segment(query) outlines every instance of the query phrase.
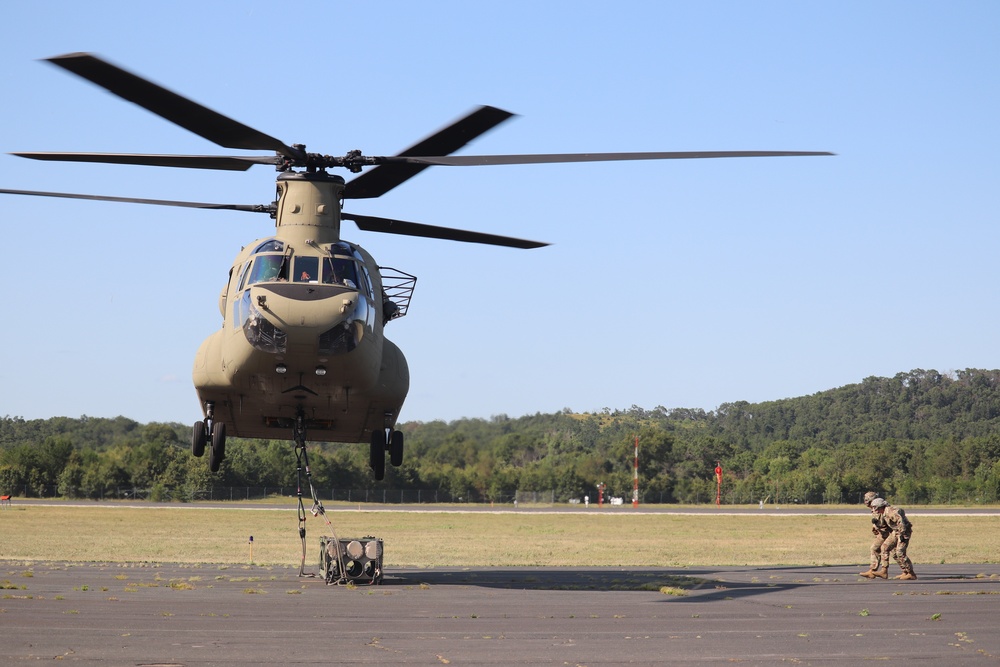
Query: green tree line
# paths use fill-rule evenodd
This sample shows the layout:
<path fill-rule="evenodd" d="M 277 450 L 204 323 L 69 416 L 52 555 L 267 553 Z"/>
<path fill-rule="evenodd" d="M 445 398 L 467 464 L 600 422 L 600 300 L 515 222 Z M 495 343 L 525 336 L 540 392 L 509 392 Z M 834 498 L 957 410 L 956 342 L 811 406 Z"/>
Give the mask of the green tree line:
<path fill-rule="evenodd" d="M 858 383 L 802 397 L 759 403 L 725 403 L 713 411 L 684 408 L 629 408 L 579 414 L 567 409 L 558 413 L 398 424 L 407 439 L 403 466 L 387 468 L 385 480 L 375 481 L 367 465 L 367 444 L 309 444 L 311 479 L 319 489 L 433 490 L 450 499 L 509 502 L 518 491 L 550 492 L 557 502 L 597 495 L 597 484 L 604 484 L 606 495 L 632 499 L 635 437 L 639 440 L 638 471 L 641 503 L 696 503 L 716 500 L 715 462 L 724 468 L 723 503 L 791 503 L 856 502 L 866 490 L 879 490 L 900 503 L 992 503 L 1000 500 L 1000 370 L 969 369 L 946 374 L 918 369 L 889 378 L 869 377 Z M 300 470 L 292 444 L 285 440 L 231 439 L 220 473 L 210 474 L 205 460 L 191 457 L 188 425 L 155 423 L 140 424 L 125 417 L 31 420 L 8 416 L 0 419 L 0 493 L 98 498 L 110 488 L 140 488 L 155 498 L 191 499 L 210 486 L 296 488 Z"/>

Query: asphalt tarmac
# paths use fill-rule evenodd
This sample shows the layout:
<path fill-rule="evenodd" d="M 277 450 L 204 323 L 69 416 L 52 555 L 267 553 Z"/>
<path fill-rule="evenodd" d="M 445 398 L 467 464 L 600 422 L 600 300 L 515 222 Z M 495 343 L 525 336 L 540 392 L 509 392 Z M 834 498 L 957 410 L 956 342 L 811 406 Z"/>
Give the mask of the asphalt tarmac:
<path fill-rule="evenodd" d="M 865 663 L 939 665 L 1000 664 L 1000 565 L 916 565 L 917 581 L 869 580 L 856 576 L 861 566 L 612 569 L 536 568 L 387 569 L 381 586 L 329 586 L 320 578 L 298 578 L 298 566 L 140 565 L 3 561 L 0 570 L 0 666 L 52 660 L 81 665 L 174 666 L 396 664 L 437 665 L 686 665 L 745 664 L 849 665 Z"/>

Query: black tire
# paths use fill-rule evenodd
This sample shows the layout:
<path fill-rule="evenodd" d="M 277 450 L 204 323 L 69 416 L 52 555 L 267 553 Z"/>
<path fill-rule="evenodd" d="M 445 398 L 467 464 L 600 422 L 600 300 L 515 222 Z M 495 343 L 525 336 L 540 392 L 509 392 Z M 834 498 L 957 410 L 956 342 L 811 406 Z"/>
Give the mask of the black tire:
<path fill-rule="evenodd" d="M 375 466 L 376 457 L 378 453 L 379 449 L 378 443 L 379 439 L 379 435 L 378 431 L 372 431 L 370 441 L 370 452 L 369 467 L 374 470 Z"/>
<path fill-rule="evenodd" d="M 193 424 L 191 441 L 192 447 L 192 454 L 196 457 L 202 457 L 204 454 L 207 442 L 207 437 L 205 425 L 203 421 L 198 421 Z"/>
<path fill-rule="evenodd" d="M 226 427 L 224 422 L 214 422 L 212 430 L 212 444 L 210 458 L 210 468 L 211 472 L 218 472 L 225 455 Z"/>
<path fill-rule="evenodd" d="M 385 470 L 386 435 L 384 430 L 376 430 L 372 432 L 370 456 L 370 465 L 376 480 L 384 480 Z"/>
<path fill-rule="evenodd" d="M 392 431 L 391 442 L 389 448 L 391 466 L 398 467 L 402 464 L 403 458 L 404 435 L 401 431 Z"/>

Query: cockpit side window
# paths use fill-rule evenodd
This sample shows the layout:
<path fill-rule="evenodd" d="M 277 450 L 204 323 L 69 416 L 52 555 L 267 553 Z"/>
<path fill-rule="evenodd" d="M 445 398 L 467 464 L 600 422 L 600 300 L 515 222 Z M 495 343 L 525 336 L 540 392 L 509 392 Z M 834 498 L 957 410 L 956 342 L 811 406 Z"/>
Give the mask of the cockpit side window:
<path fill-rule="evenodd" d="M 293 276 L 296 282 L 318 282 L 319 278 L 319 257 L 313 256 L 297 256 L 295 260 Z"/>
<path fill-rule="evenodd" d="M 288 276 L 288 270 L 287 261 L 284 255 L 259 255 L 255 260 L 250 275 L 249 284 L 261 282 L 287 280 Z"/>
<path fill-rule="evenodd" d="M 241 268 L 239 275 L 239 280 L 237 290 L 241 290 L 245 287 L 248 275 L 248 271 L 250 267 L 251 263 L 247 261 Z"/>
<path fill-rule="evenodd" d="M 374 299 L 374 293 L 371 278 L 364 257 L 358 249 L 350 245 L 349 247 L 353 255 L 357 260 L 360 269 L 363 289 L 370 299 Z"/>

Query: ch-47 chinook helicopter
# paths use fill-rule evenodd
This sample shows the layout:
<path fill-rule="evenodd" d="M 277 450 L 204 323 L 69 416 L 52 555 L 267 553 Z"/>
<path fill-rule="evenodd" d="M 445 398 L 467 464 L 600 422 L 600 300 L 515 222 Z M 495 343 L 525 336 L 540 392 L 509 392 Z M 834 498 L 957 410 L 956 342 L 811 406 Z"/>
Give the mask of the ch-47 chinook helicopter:
<path fill-rule="evenodd" d="M 32 159 L 244 171 L 255 165 L 273 165 L 277 171 L 277 202 L 260 205 L 222 204 L 3 189 L 4 193 L 265 213 L 275 220 L 274 234 L 247 244 L 235 259 L 218 301 L 224 325 L 203 342 L 195 357 L 193 380 L 204 414 L 192 429 L 192 452 L 199 457 L 210 447 L 210 469 L 217 472 L 225 454 L 226 436 L 291 439 L 303 450 L 307 441 L 370 442 L 370 464 L 376 479 L 384 478 L 386 451 L 394 467 L 403 460 L 403 436 L 394 428 L 409 387 L 408 367 L 400 349 L 383 335 L 386 324 L 406 314 L 416 277 L 380 266 L 366 250 L 341 238 L 341 220 L 351 220 L 362 230 L 529 249 L 548 244 L 496 235 L 349 213 L 341 208 L 345 200 L 379 197 L 432 165 L 457 166 L 698 158 L 832 155 L 826 152 L 778 151 L 672 152 L 452 156 L 467 143 L 511 117 L 512 113 L 484 105 L 397 155 L 369 157 L 354 149 L 339 157 L 308 152 L 303 144 L 288 145 L 90 54 L 74 53 L 47 60 L 224 148 L 274 152 L 268 155 L 185 155 L 25 152 L 12 154 Z M 327 170 L 340 167 L 358 176 L 349 181 Z"/>

